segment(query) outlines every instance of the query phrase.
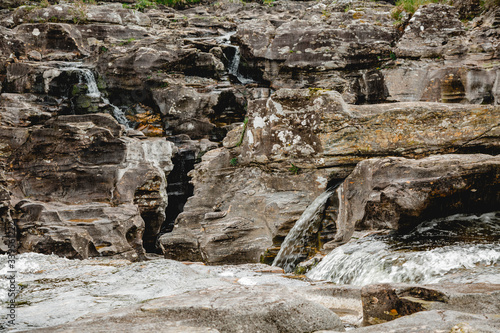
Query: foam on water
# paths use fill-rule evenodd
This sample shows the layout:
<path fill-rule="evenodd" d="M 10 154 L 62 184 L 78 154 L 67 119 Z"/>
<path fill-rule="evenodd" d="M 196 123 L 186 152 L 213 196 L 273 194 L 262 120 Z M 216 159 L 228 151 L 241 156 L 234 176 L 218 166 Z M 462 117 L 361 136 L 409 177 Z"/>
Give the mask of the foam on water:
<path fill-rule="evenodd" d="M 430 283 L 447 282 L 463 283 L 468 282 L 481 282 L 500 283 L 500 278 L 498 271 L 500 264 L 500 241 L 487 242 L 461 243 L 453 240 L 451 245 L 424 247 L 410 248 L 404 244 L 404 239 L 421 233 L 426 234 L 430 230 L 450 221 L 477 219 L 491 226 L 495 231 L 498 227 L 499 213 L 487 213 L 479 217 L 475 216 L 456 215 L 443 219 L 426 222 L 414 230 L 410 235 L 404 236 L 399 240 L 392 236 L 370 236 L 344 245 L 334 250 L 324 258 L 322 262 L 307 274 L 309 278 L 317 280 L 327 280 L 339 284 L 365 285 L 379 283 L 419 283 L 426 284 Z"/>

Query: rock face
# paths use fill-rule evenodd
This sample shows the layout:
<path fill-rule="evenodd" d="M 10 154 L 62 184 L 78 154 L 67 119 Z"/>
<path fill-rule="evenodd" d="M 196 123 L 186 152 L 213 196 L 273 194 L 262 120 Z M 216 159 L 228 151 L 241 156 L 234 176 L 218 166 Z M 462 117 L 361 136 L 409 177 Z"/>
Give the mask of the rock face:
<path fill-rule="evenodd" d="M 472 332 L 476 331 L 488 333 L 496 332 L 500 327 L 498 319 L 493 316 L 477 315 L 454 311 L 450 311 L 432 310 L 433 311 L 420 312 L 410 316 L 406 316 L 390 322 L 378 325 L 360 328 L 354 330 L 351 332 L 360 333 L 365 333 L 387 331 L 398 333 L 402 333 L 414 330 L 424 333 L 431 333 L 440 330 L 454 332 Z"/>
<path fill-rule="evenodd" d="M 21 251 L 34 251 L 46 253 L 57 253 L 71 257 L 84 258 L 94 255 L 121 255 L 128 256 L 135 251 L 134 257 L 143 256 L 142 239 L 144 233 L 145 247 L 154 248 L 155 238 L 165 218 L 165 209 L 168 202 L 166 192 L 166 177 L 172 168 L 171 157 L 173 153 L 173 144 L 161 138 L 139 139 L 122 136 L 123 128 L 109 115 L 94 114 L 78 116 L 61 116 L 33 129 L 22 144 L 10 145 L 9 175 L 16 186 L 10 188 L 18 200 L 28 197 L 56 204 L 24 203 L 18 206 L 20 217 L 18 224 L 22 237 Z M 109 205 L 121 205 L 115 208 Z"/>
<path fill-rule="evenodd" d="M 136 206 L 130 205 L 122 205 L 114 207 L 104 203 L 92 203 L 80 205 L 65 205 L 57 203 L 52 203 L 33 202 L 25 200 L 20 202 L 16 208 L 21 217 L 17 223 L 20 243 L 19 253 L 32 252 L 49 254 L 54 253 L 68 258 L 77 259 L 99 256 L 110 256 L 121 257 L 133 260 L 143 259 L 144 253 L 142 237 L 144 232 L 144 222 Z"/>
<path fill-rule="evenodd" d="M 92 319 L 85 319 L 62 326 L 50 328 L 50 332 L 61 332 L 70 330 L 75 332 L 84 331 L 97 323 L 103 328 L 107 327 L 115 330 L 120 327 L 133 328 L 148 320 L 150 326 L 155 327 L 160 322 L 168 327 L 173 324 L 183 327 L 196 327 L 203 332 L 253 332 L 310 332 L 320 330 L 327 330 L 344 331 L 343 325 L 337 315 L 321 305 L 310 302 L 286 290 L 278 290 L 268 287 L 261 287 L 256 291 L 252 287 L 236 286 L 216 287 L 200 291 L 186 293 L 181 296 L 166 297 L 153 300 L 139 306 L 102 315 Z"/>
<path fill-rule="evenodd" d="M 246 260 L 258 260 L 260 253 L 271 244 L 279 242 L 277 237 L 290 227 L 289 216 L 285 219 L 269 216 L 267 205 L 277 199 L 268 199 L 279 194 L 265 194 L 266 199 L 261 203 L 260 193 L 284 192 L 301 189 L 304 199 L 297 200 L 294 196 L 287 199 L 303 209 L 326 187 L 327 183 L 347 176 L 358 162 L 376 156 L 391 156 L 420 157 L 439 153 L 481 151 L 496 153 L 498 149 L 498 134 L 497 123 L 500 119 L 500 108 L 491 106 L 463 106 L 438 103 L 408 103 L 378 104 L 374 106 L 347 106 L 338 92 L 319 89 L 280 89 L 267 98 L 249 101 L 246 124 L 234 127 L 223 142 L 226 148 L 211 152 L 203 157 L 203 161 L 191 174 L 195 188 L 194 197 L 190 198 L 177 222 L 179 228 L 171 234 L 163 236 L 161 241 L 168 257 L 186 260 L 205 260 L 209 262 L 232 262 L 241 248 L 247 248 Z M 232 225 L 236 216 L 244 219 L 236 225 L 248 223 L 245 245 L 239 243 L 242 234 L 235 235 Z M 348 227 L 338 222 L 339 235 Z M 251 199 L 239 194 L 252 192 Z M 493 207 L 497 199 L 492 200 L 486 207 Z M 395 177 L 390 170 L 387 175 L 391 180 Z M 303 188 L 301 182 L 314 185 Z M 293 218 L 297 220 L 300 215 L 297 210 Z M 488 171 L 483 169 L 484 176 L 486 181 Z M 419 216 L 416 211 L 407 216 Z M 245 207 L 253 207 L 250 214 Z M 366 209 L 371 212 L 373 204 Z"/>
<path fill-rule="evenodd" d="M 255 167 L 231 166 L 231 152 L 222 148 L 210 151 L 204 155 L 201 163 L 190 173 L 195 189 L 194 196 L 190 198 L 177 220 L 177 224 L 172 233 L 163 235 L 160 239 L 166 257 L 181 260 L 203 260 L 210 263 L 257 262 L 265 250 L 272 245 L 274 237 L 291 227 L 290 223 L 296 220 L 316 195 L 326 188 L 326 175 L 321 172 L 309 172 L 295 175 L 285 169 L 270 173 Z M 249 211 L 248 206 L 254 207 Z"/>
<path fill-rule="evenodd" d="M 499 158 L 488 155 L 475 154 L 473 155 L 447 155 L 433 156 L 418 160 L 399 158 L 373 159 L 361 162 L 338 190 L 345 199 L 340 205 L 336 240 L 340 242 L 347 241 L 355 229 L 391 229 L 407 231 L 426 219 L 463 212 L 477 212 L 494 211 L 499 203 Z"/>

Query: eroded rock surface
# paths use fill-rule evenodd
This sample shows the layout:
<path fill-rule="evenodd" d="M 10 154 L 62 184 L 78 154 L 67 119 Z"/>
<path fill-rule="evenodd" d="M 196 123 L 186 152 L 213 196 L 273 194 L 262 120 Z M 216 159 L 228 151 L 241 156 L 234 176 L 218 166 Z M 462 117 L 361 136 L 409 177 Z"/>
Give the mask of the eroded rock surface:
<path fill-rule="evenodd" d="M 500 163 L 497 156 L 475 154 L 473 155 L 438 155 L 418 160 L 399 158 L 372 159 L 361 162 L 341 186 L 339 190 L 346 199 L 340 204 L 336 240 L 342 242 L 347 241 L 355 229 L 391 229 L 407 231 L 426 219 L 464 212 L 468 213 L 494 211 L 499 205 L 499 189 L 498 176 Z"/>

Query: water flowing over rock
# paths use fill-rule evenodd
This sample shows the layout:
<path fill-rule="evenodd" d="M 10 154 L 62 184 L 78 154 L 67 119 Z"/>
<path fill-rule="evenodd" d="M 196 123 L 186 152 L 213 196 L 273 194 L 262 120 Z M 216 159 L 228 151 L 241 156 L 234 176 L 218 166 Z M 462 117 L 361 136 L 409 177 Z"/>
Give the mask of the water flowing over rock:
<path fill-rule="evenodd" d="M 446 3 L 430 3 L 411 9 L 394 1 L 242 1 L 180 2 L 171 7 L 154 1 L 116 0 L 92 1 L 70 0 L 29 1 L 5 0 L 0 5 L 0 197 L 1 277 L 7 276 L 7 247 L 15 240 L 19 244 L 18 309 L 21 329 L 90 331 L 98 325 L 109 331 L 139 330 L 214 332 L 343 330 L 342 326 L 359 331 L 498 331 L 498 321 L 488 313 L 498 313 L 497 289 L 499 257 L 498 239 L 500 110 L 500 10 L 496 1 L 458 0 Z M 262 265 L 281 262 L 291 247 L 294 260 L 285 267 L 298 273 L 311 269 L 307 278 L 287 279 L 279 268 Z M 163 258 L 135 264 L 124 260 L 150 259 L 160 254 L 175 260 L 202 261 L 210 266 L 190 262 L 190 267 Z M 327 199 L 326 189 L 340 182 L 339 190 Z M 30 251 L 81 259 L 74 261 Z M 468 292 L 457 292 L 458 284 L 466 284 Z M 1 290 L 7 290 L 7 279 L 0 278 Z M 233 267 L 213 265 L 255 263 Z M 375 328 L 357 328 L 364 322 Z M 9 233 L 16 226 L 18 238 Z M 311 277 L 330 280 L 310 282 Z M 395 323 L 377 324 L 393 318 Z"/>
<path fill-rule="evenodd" d="M 321 214 L 325 208 L 325 205 L 327 201 L 333 193 L 333 189 L 328 189 L 314 200 L 306 209 L 294 225 L 281 245 L 280 250 L 273 262 L 273 266 L 283 267 L 286 272 L 291 272 L 299 261 L 302 261 L 301 255 L 304 250 L 302 248 L 307 246 L 308 237 L 311 233 L 310 229 L 314 228 L 319 229 L 316 225 L 322 218 Z M 306 258 L 310 256 L 310 254 L 306 254 Z"/>
<path fill-rule="evenodd" d="M 419 283 L 423 284 L 449 282 L 458 283 L 481 282 L 500 283 L 500 279 L 495 276 L 496 267 L 500 259 L 498 216 L 498 212 L 479 215 L 455 215 L 426 222 L 420 225 L 409 234 L 390 236 L 368 236 L 341 246 L 334 249 L 315 267 L 306 276 L 316 280 L 326 280 L 339 284 L 366 285 L 377 283 Z"/>

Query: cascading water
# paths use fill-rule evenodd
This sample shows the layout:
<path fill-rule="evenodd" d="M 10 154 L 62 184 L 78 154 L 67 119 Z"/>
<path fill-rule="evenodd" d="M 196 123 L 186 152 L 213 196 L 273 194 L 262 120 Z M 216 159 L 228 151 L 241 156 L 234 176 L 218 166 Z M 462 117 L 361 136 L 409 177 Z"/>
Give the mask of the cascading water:
<path fill-rule="evenodd" d="M 247 84 L 254 83 L 255 81 L 242 75 L 239 71 L 239 67 L 241 59 L 240 48 L 236 45 L 232 45 L 229 38 L 237 32 L 232 31 L 215 39 L 220 43 L 226 45 L 234 49 L 234 56 L 231 58 L 227 68 L 230 75 L 234 76 L 241 84 Z"/>
<path fill-rule="evenodd" d="M 314 224 L 320 221 L 328 199 L 332 196 L 335 188 L 330 188 L 317 197 L 306 209 L 290 231 L 282 244 L 279 252 L 273 262 L 273 266 L 278 266 L 283 268 L 287 272 L 292 272 L 300 260 L 301 258 L 301 249 L 306 245 L 307 239 L 310 234 L 310 230 Z"/>
<path fill-rule="evenodd" d="M 364 285 L 378 283 L 423 283 L 451 282 L 458 283 L 477 282 L 500 283 L 498 268 L 500 264 L 500 211 L 481 215 L 455 215 L 422 223 L 414 230 L 406 235 L 373 235 L 338 247 L 325 257 L 322 262 L 306 275 L 315 280 L 327 280 L 339 284 Z"/>
<path fill-rule="evenodd" d="M 90 69 L 81 67 L 79 63 L 70 63 L 65 67 L 60 68 L 61 70 L 66 71 L 72 71 L 76 72 L 80 74 L 79 79 L 81 84 L 85 84 L 87 87 L 87 96 L 98 99 L 101 99 L 105 104 L 110 106 L 113 110 L 113 115 L 116 120 L 127 128 L 131 128 L 130 124 L 126 117 L 124 112 L 118 107 L 114 105 L 106 98 L 102 96 L 97 84 L 95 77 L 93 73 Z"/>

